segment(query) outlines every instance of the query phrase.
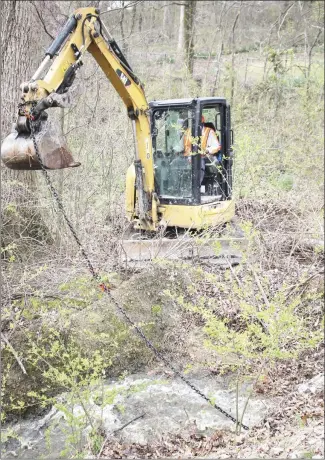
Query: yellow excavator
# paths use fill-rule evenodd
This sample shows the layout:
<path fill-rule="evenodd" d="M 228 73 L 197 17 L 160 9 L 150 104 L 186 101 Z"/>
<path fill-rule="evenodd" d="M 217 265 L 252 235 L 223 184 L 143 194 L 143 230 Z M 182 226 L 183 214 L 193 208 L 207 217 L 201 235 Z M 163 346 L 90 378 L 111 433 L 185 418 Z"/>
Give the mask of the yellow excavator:
<path fill-rule="evenodd" d="M 19 105 L 17 120 L 11 133 L 4 140 L 1 147 L 2 162 L 9 168 L 24 170 L 42 169 L 35 148 L 35 139 L 39 148 L 39 152 L 44 168 L 51 170 L 77 166 L 81 163 L 75 162 L 63 136 L 52 133 L 46 110 L 52 107 L 66 107 L 69 102 L 69 90 L 80 67 L 86 50 L 91 53 L 124 102 L 128 116 L 132 121 L 136 144 L 136 156 L 126 175 L 126 214 L 135 229 L 156 232 L 169 228 L 198 230 L 229 222 L 234 215 L 235 206 L 232 197 L 233 138 L 229 105 L 224 98 L 204 97 L 147 102 L 143 85 L 134 73 L 118 45 L 101 20 L 99 8 L 79 8 L 68 20 L 46 52 L 46 56 L 30 80 L 21 85 L 22 101 Z M 219 138 L 221 146 L 218 165 L 214 164 L 213 159 L 207 157 L 202 181 L 201 140 L 203 119 L 212 126 Z M 191 134 L 191 156 L 184 157 L 184 132 Z M 32 128 L 36 138 L 31 136 Z"/>

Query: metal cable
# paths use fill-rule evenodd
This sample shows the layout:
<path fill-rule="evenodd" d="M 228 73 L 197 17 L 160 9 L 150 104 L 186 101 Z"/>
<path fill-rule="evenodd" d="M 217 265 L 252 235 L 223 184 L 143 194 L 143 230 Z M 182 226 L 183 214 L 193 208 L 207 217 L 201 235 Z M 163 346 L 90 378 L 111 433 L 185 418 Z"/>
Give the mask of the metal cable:
<path fill-rule="evenodd" d="M 182 373 L 175 368 L 166 357 L 162 355 L 147 337 L 140 327 L 137 326 L 131 319 L 127 313 L 113 296 L 108 287 L 103 283 L 102 283 L 80 241 L 73 226 L 66 213 L 65 209 L 57 191 L 53 185 L 48 172 L 43 163 L 37 145 L 34 127 L 34 121 L 30 119 L 31 134 L 35 151 L 47 184 L 53 197 L 67 224 L 76 242 L 77 243 L 86 262 L 89 270 L 93 278 L 99 283 L 100 287 L 110 298 L 113 302 L 116 308 L 123 316 L 145 343 L 149 349 L 151 349 L 157 358 L 163 362 L 188 386 L 197 394 L 226 417 L 235 423 L 242 426 L 243 429 L 248 430 L 249 427 L 240 423 L 237 419 L 228 413 L 219 406 L 214 403 L 182 374 Z"/>

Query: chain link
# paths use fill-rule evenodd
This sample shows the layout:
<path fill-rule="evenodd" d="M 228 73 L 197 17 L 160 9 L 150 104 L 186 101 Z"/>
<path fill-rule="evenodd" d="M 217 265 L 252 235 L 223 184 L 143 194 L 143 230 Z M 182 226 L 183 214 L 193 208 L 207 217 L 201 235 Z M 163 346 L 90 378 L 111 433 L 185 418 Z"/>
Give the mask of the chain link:
<path fill-rule="evenodd" d="M 106 284 L 102 283 L 81 243 L 71 222 L 66 213 L 65 209 L 57 191 L 51 181 L 49 174 L 44 165 L 38 149 L 34 127 L 34 121 L 30 119 L 31 134 L 35 151 L 47 184 L 53 197 L 69 228 L 71 233 L 80 249 L 81 253 L 85 260 L 92 277 L 98 282 L 100 287 L 110 298 L 113 302 L 116 308 L 125 319 L 145 343 L 149 349 L 151 349 L 155 356 L 174 372 L 180 379 L 196 393 L 226 417 L 236 424 L 241 425 L 243 429 L 248 430 L 249 427 L 241 423 L 234 417 L 213 402 L 193 384 L 179 371 L 170 362 L 166 357 L 162 355 L 144 333 L 141 328 L 135 324 L 113 296 Z"/>

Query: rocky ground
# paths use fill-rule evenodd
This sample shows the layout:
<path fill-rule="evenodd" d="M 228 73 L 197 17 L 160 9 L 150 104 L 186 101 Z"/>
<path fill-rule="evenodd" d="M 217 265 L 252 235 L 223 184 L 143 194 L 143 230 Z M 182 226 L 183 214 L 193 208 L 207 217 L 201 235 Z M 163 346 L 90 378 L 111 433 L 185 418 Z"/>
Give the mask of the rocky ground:
<path fill-rule="evenodd" d="M 324 442 L 323 429 L 324 397 L 324 378 L 322 373 L 323 349 L 305 354 L 298 362 L 282 363 L 255 387 L 243 420 L 251 428 L 236 435 L 234 424 L 208 405 L 189 388 L 161 367 L 142 374 L 132 375 L 121 381 L 107 383 L 105 388 L 138 388 L 128 393 L 120 392 L 115 401 L 100 407 L 94 399 L 91 408 L 93 414 L 97 413 L 102 422 L 106 438 L 100 445 L 96 456 L 90 454 L 90 450 L 83 451 L 86 458 L 188 458 L 192 457 L 221 458 L 323 458 Z M 25 459 L 59 456 L 71 432 L 66 415 L 53 407 L 47 415 L 7 426 L 3 434 L 3 448 L 4 458 L 15 457 Z M 226 379 L 207 371 L 188 378 L 205 393 L 215 398 L 216 402 L 233 415 L 236 403 L 236 393 L 226 385 Z M 241 413 L 246 400 L 245 389 L 240 388 L 239 413 Z M 76 404 L 73 410 L 75 414 L 82 412 L 81 407 Z M 91 427 L 83 428 L 84 441 Z"/>
<path fill-rule="evenodd" d="M 316 373 L 323 370 L 323 349 L 312 355 L 306 354 L 298 363 L 283 364 L 277 368 L 274 373 L 255 389 L 257 393 L 264 395 L 263 403 L 265 407 L 262 412 L 260 422 L 250 430 L 239 435 L 235 435 L 233 430 L 216 430 L 208 436 L 194 423 L 183 432 L 176 435 L 168 436 L 151 444 L 126 443 L 120 433 L 119 439 L 112 439 L 107 441 L 102 453 L 103 458 L 161 458 L 170 457 L 183 458 L 194 457 L 217 458 L 319 458 L 324 458 L 324 377 L 322 373 Z M 306 379 L 315 373 L 314 377 Z"/>

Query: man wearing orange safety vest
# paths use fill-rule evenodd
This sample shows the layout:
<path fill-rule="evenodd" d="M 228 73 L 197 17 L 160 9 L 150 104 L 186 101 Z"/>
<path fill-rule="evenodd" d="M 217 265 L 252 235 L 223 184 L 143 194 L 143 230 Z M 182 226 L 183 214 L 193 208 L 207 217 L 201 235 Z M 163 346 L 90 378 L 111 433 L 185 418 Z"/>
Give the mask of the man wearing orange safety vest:
<path fill-rule="evenodd" d="M 206 155 L 216 155 L 221 149 L 221 145 L 219 141 L 213 125 L 212 124 L 206 124 L 204 116 L 203 115 L 201 120 L 203 125 L 202 129 L 201 144 L 201 169 L 200 184 L 203 181 L 205 172 L 205 161 Z M 192 151 L 192 143 L 191 134 L 189 128 L 184 133 L 184 138 L 183 136 L 184 144 L 184 156 L 190 156 Z M 217 157 L 218 162 L 220 162 L 220 156 Z"/>

